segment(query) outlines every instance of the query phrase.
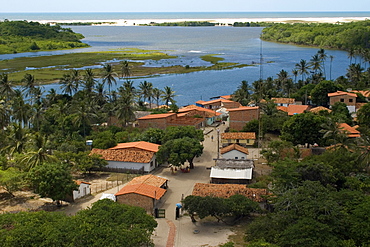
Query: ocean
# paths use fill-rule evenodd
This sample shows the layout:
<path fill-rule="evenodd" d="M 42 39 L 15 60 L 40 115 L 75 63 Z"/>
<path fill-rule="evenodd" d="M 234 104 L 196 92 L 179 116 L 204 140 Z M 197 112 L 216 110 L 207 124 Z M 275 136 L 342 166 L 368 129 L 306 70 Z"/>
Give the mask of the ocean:
<path fill-rule="evenodd" d="M 81 52 L 115 50 L 122 48 L 137 48 L 149 50 L 160 50 L 172 55 L 176 55 L 177 59 L 169 59 L 157 61 L 145 61 L 145 66 L 170 66 L 175 65 L 206 66 L 211 65 L 199 58 L 203 55 L 212 54 L 224 58 L 226 62 L 234 62 L 244 64 L 258 64 L 261 58 L 263 62 L 262 67 L 258 65 L 229 70 L 206 71 L 184 74 L 159 75 L 146 78 L 133 78 L 136 87 L 144 80 L 153 83 L 154 87 L 162 89 L 166 86 L 171 86 L 177 95 L 175 99 L 179 106 L 191 104 L 199 100 L 208 100 L 212 97 L 231 94 L 235 91 L 242 81 L 246 80 L 251 84 L 261 77 L 265 79 L 269 77 L 276 78 L 276 74 L 283 69 L 291 73 L 297 63 L 302 59 L 309 61 L 319 48 L 312 48 L 261 41 L 259 37 L 263 28 L 258 27 L 248 28 L 237 28 L 226 26 L 204 27 L 161 27 L 139 26 L 69 26 L 76 32 L 81 33 L 86 37 L 82 41 L 92 46 L 88 48 L 58 51 L 0 55 L 0 59 L 9 59 L 22 56 L 44 56 L 75 52 Z M 243 15 L 250 15 L 267 17 L 288 15 L 307 16 L 326 17 L 336 15 L 352 17 L 370 16 L 370 12 L 332 12 L 326 13 L 322 12 L 308 13 L 300 13 L 50 13 L 28 14 L 13 14 L 6 18 L 12 19 L 16 17 L 31 21 L 30 15 L 36 20 L 54 20 L 99 19 L 104 20 L 118 18 L 139 18 L 154 19 L 157 15 L 160 19 L 181 18 L 237 18 Z M 333 79 L 346 74 L 349 61 L 346 51 L 326 50 L 327 55 L 334 57 L 332 65 L 331 78 Z M 59 90 L 59 84 L 45 85 L 45 92 L 52 88 Z M 324 66 L 329 80 L 329 58 Z M 123 81 L 118 81 L 117 87 L 121 86 Z"/>

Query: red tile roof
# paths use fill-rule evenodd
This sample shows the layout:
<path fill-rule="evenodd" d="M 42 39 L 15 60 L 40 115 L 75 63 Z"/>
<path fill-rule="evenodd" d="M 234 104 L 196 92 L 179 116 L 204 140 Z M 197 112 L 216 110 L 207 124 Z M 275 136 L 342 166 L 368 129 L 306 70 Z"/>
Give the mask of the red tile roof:
<path fill-rule="evenodd" d="M 223 154 L 229 152 L 233 150 L 236 150 L 246 154 L 250 154 L 249 153 L 248 149 L 243 147 L 239 145 L 234 143 L 235 144 L 228 145 L 230 146 L 225 147 L 220 150 L 221 154 Z"/>
<path fill-rule="evenodd" d="M 353 96 L 351 97 L 356 97 L 358 96 L 354 93 L 345 92 L 341 91 L 336 91 L 338 92 L 328 93 L 328 97 L 339 96 L 344 95 Z"/>
<path fill-rule="evenodd" d="M 134 194 L 138 194 L 142 195 L 158 200 L 166 193 L 166 190 L 155 186 L 144 184 L 135 184 L 133 185 L 127 185 L 123 187 L 120 191 L 115 194 L 115 196 L 134 193 Z"/>
<path fill-rule="evenodd" d="M 227 100 L 231 100 L 232 99 L 232 95 L 223 95 L 225 96 L 220 96 L 220 98 L 227 99 Z"/>
<path fill-rule="evenodd" d="M 348 137 L 359 137 L 361 136 L 359 131 L 345 123 L 340 123 L 339 125 L 339 129 L 343 131 Z"/>
<path fill-rule="evenodd" d="M 203 102 L 198 101 L 196 102 L 203 105 L 207 105 L 219 102 L 236 103 L 233 101 L 221 98 L 220 98 L 218 99 L 217 99 L 209 101 Z"/>
<path fill-rule="evenodd" d="M 322 106 L 318 106 L 318 107 L 313 108 L 309 110 L 310 112 L 317 113 L 321 111 L 326 111 L 330 113 L 332 110 L 331 110 L 327 108 Z"/>
<path fill-rule="evenodd" d="M 252 139 L 256 139 L 256 137 L 255 132 L 230 132 L 226 133 L 221 133 L 221 138 L 224 139 L 236 139 L 243 140 Z"/>
<path fill-rule="evenodd" d="M 104 160 L 111 161 L 131 162 L 138 163 L 149 163 L 152 159 L 155 153 L 155 152 L 141 150 L 137 151 L 138 150 L 118 149 L 113 150 L 109 149 L 103 150 L 104 149 L 99 149 L 93 148 L 95 149 L 92 149 L 90 154 L 96 154 L 101 155 Z"/>
<path fill-rule="evenodd" d="M 310 109 L 310 106 L 308 105 L 289 105 L 287 108 L 288 115 L 291 115 L 300 114 Z"/>
<path fill-rule="evenodd" d="M 359 93 L 363 95 L 365 97 L 370 97 L 370 91 L 368 90 L 354 90 L 350 92 L 353 93 Z"/>
<path fill-rule="evenodd" d="M 133 178 L 130 182 L 128 182 L 126 186 L 130 185 L 139 184 L 145 184 L 157 187 L 161 187 L 162 185 L 168 181 L 168 179 L 167 179 L 150 174 L 148 175 L 146 175 Z"/>
<path fill-rule="evenodd" d="M 159 147 L 160 145 L 147 142 L 143 141 L 138 141 L 140 142 L 132 142 L 124 143 L 120 143 L 116 146 L 109 149 L 111 150 L 124 149 L 132 149 L 130 148 L 140 149 L 153 152 L 158 152 Z"/>
<path fill-rule="evenodd" d="M 83 181 L 77 180 L 75 180 L 75 183 L 78 185 L 83 184 L 87 184 L 91 185 L 91 183 Z"/>
<path fill-rule="evenodd" d="M 205 109 L 207 108 L 200 107 L 193 105 L 189 105 L 187 106 L 182 108 L 178 110 L 179 113 L 183 113 L 193 111 L 197 111 L 204 112 L 206 115 L 206 117 L 212 117 L 217 116 L 222 114 L 220 113 L 218 113 L 210 109 Z M 180 116 L 180 114 L 177 115 Z"/>
<path fill-rule="evenodd" d="M 252 107 L 242 106 L 238 108 L 236 108 L 228 109 L 229 112 L 234 111 L 240 111 L 253 110 L 257 110 L 259 109 L 258 105 L 257 107 Z"/>
<path fill-rule="evenodd" d="M 153 114 L 149 115 L 139 118 L 140 120 L 151 119 L 155 119 L 166 118 L 170 116 L 177 114 L 175 113 L 167 113 L 165 114 Z"/>
<path fill-rule="evenodd" d="M 231 196 L 238 194 L 245 196 L 254 201 L 259 202 L 265 201 L 264 200 L 263 196 L 266 196 L 268 194 L 266 189 L 249 188 L 245 185 L 237 184 L 213 184 L 195 183 L 193 190 L 192 195 L 205 197 L 206 196 L 211 196 L 223 198 L 228 198 Z"/>

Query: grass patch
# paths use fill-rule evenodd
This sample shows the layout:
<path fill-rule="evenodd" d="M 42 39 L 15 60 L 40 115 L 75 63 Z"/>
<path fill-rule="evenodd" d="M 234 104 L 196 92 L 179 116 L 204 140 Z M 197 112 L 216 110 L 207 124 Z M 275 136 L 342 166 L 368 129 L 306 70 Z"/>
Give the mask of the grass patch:
<path fill-rule="evenodd" d="M 209 62 L 213 64 L 217 64 L 219 62 L 224 60 L 224 58 L 218 57 L 215 56 L 219 54 L 207 54 L 209 55 L 204 55 L 200 57 L 203 61 Z"/>

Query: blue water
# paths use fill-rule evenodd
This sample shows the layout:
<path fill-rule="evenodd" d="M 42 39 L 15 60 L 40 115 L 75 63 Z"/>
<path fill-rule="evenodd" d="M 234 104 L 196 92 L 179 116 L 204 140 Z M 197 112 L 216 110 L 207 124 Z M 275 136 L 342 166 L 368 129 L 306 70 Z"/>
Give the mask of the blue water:
<path fill-rule="evenodd" d="M 290 73 L 301 59 L 309 60 L 318 50 L 318 48 L 309 48 L 261 41 L 259 37 L 263 28 L 238 28 L 221 26 L 211 27 L 157 27 L 135 26 L 73 26 L 72 28 L 75 32 L 82 33 L 85 37 L 84 41 L 92 47 L 66 51 L 39 52 L 16 54 L 0 55 L 0 59 L 9 59 L 21 56 L 43 56 L 61 54 L 72 52 L 80 52 L 114 50 L 122 48 L 140 48 L 150 50 L 160 50 L 172 55 L 176 55 L 177 59 L 169 59 L 161 61 L 147 61 L 145 66 L 168 66 L 175 65 L 206 66 L 211 65 L 200 59 L 200 55 L 213 54 L 223 57 L 225 62 L 234 62 L 242 64 L 259 63 L 262 51 L 263 64 L 262 68 L 258 65 L 239 69 L 216 71 L 207 71 L 176 75 L 163 75 L 147 78 L 133 78 L 136 87 L 143 80 L 153 83 L 154 87 L 162 89 L 166 86 L 172 86 L 177 95 L 176 100 L 179 106 L 191 104 L 200 99 L 207 100 L 211 97 L 230 94 L 234 92 L 242 80 L 247 80 L 250 84 L 260 78 L 262 70 L 262 78 L 275 77 L 282 68 Z M 113 19 L 112 16 L 128 15 L 135 19 L 142 15 L 151 15 L 143 18 L 154 18 L 157 14 L 162 18 L 170 18 L 166 15 L 193 15 L 205 17 L 204 13 L 108 13 L 63 13 L 58 15 L 72 19 L 91 19 L 91 15 L 95 15 L 94 20 L 101 15 L 103 19 Z M 326 50 L 328 56 L 334 56 L 332 67 L 332 79 L 345 75 L 349 62 L 346 51 Z M 333 12 L 327 13 L 320 12 L 316 13 L 288 13 L 300 17 L 316 14 L 326 18 L 329 14 L 343 16 L 358 16 L 365 13 L 370 14 L 370 12 L 363 12 L 341 13 Z M 225 15 L 229 18 L 244 14 L 257 15 L 262 13 L 206 13 L 208 15 L 216 15 L 218 19 L 221 15 Z M 45 15 L 56 21 L 55 14 L 40 14 L 45 21 Z M 46 91 L 51 88 L 60 89 L 58 84 L 44 86 Z M 268 15 L 285 15 L 280 17 L 286 17 L 287 13 L 264 13 L 264 17 Z M 329 58 L 325 64 L 328 80 L 329 78 Z M 117 87 L 122 85 L 122 81 L 118 81 Z M 22 14 L 24 18 L 27 14 Z"/>

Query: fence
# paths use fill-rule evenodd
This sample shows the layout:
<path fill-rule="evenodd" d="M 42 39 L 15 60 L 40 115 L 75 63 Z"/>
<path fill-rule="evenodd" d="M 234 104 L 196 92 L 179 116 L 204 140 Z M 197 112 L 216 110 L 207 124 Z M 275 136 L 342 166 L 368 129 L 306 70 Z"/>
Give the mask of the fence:
<path fill-rule="evenodd" d="M 103 167 L 101 168 L 96 168 L 92 170 L 94 171 L 109 172 L 120 173 L 137 174 L 144 174 L 144 167 L 143 167 L 139 169 L 118 168 L 104 167 Z"/>
<path fill-rule="evenodd" d="M 91 185 L 91 193 L 93 194 L 97 194 L 97 193 L 105 191 L 115 187 L 121 185 L 125 183 L 125 181 L 118 180 L 116 181 L 105 181 L 105 183 L 95 184 Z"/>

